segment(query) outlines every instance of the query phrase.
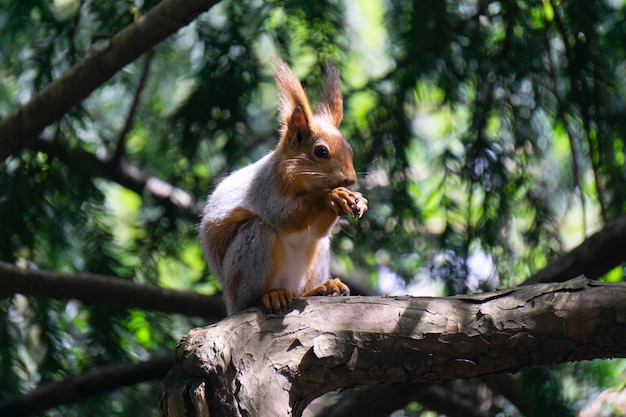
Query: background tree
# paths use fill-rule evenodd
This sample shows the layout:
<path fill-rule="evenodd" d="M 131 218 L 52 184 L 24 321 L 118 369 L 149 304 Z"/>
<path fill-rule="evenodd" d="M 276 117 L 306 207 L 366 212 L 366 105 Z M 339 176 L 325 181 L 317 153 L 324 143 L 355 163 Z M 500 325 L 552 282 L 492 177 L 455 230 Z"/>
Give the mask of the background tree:
<path fill-rule="evenodd" d="M 275 144 L 275 97 L 270 64 L 274 54 L 285 58 L 312 91 L 317 91 L 323 61 L 332 60 L 340 68 L 345 95 L 344 133 L 354 147 L 362 191 L 372 204 L 365 218 L 357 224 L 345 222 L 335 244 L 334 272 L 383 291 L 453 294 L 517 285 L 625 211 L 625 95 L 624 2 L 615 1 L 570 2 L 362 1 L 222 1 L 175 34 L 167 36 L 213 3 L 201 2 L 186 10 L 184 2 L 59 0 L 54 2 L 0 0 L 0 220 L 0 259 L 8 263 L 70 275 L 85 272 L 142 284 L 216 295 L 220 288 L 204 264 L 195 236 L 198 208 L 214 183 L 228 171 L 256 159 Z M 165 355 L 189 329 L 220 317 L 207 313 L 204 319 L 162 312 L 156 297 L 152 305 L 118 303 L 115 296 L 93 300 L 92 276 L 79 275 L 91 296 L 76 294 L 69 301 L 49 289 L 27 298 L 27 288 L 11 289 L 0 301 L 0 402 L 71 375 L 97 375 L 117 363 L 136 363 Z M 508 395 L 486 380 L 441 385 L 447 404 L 452 395 L 467 395 L 472 406 L 490 404 L 488 414 L 524 412 L 551 407 L 569 416 L 590 405 L 596 392 L 623 388 L 623 361 L 601 361 L 522 373 Z M 159 382 L 133 383 L 103 396 L 46 411 L 45 415 L 154 415 Z M 24 118 L 37 93 L 94 56 L 100 64 L 36 107 L 38 118 Z M 407 414 L 423 411 L 424 399 L 408 395 L 395 408 L 407 405 Z M 160 8 L 164 24 L 146 25 L 135 23 Z M 618 281 L 625 277 L 622 260 L 603 279 Z M 109 57 L 118 51 L 127 51 L 128 65 Z M 10 264 L 0 276 L 17 281 Z M 112 73 L 90 89 L 85 87 L 107 72 Z M 514 400 L 516 394 L 527 400 L 526 408 Z M 28 134 L 23 139 L 13 132 L 20 128 Z"/>

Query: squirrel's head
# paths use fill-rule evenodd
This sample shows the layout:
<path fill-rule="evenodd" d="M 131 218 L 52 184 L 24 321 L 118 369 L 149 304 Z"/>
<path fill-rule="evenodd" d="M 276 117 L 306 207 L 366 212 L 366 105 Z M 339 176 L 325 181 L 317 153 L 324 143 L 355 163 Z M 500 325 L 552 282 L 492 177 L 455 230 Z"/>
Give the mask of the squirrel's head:
<path fill-rule="evenodd" d="M 356 182 L 356 174 L 353 164 L 353 150 L 338 129 L 343 117 L 343 101 L 338 71 L 330 64 L 326 65 L 323 92 L 323 102 L 313 111 L 300 81 L 284 62 L 277 60 L 276 64 L 275 79 L 280 94 L 279 109 L 282 122 L 281 137 L 276 149 L 279 160 L 278 169 L 285 186 L 294 193 L 328 190 L 342 186 L 350 186 Z"/>

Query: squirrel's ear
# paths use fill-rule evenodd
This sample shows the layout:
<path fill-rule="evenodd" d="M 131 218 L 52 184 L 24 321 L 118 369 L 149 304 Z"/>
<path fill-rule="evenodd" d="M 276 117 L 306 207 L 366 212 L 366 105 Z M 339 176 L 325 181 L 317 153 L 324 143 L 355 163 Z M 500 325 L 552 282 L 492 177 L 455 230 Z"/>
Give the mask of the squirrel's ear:
<path fill-rule="evenodd" d="M 325 66 L 325 77 L 323 91 L 323 98 L 324 98 L 322 111 L 326 113 L 330 117 L 330 121 L 338 128 L 343 118 L 343 102 L 340 79 L 338 71 L 332 64 L 328 63 Z"/>
<path fill-rule="evenodd" d="M 281 59 L 276 59 L 275 64 L 275 79 L 277 87 L 279 91 L 279 111 L 283 125 L 283 132 L 288 135 L 293 134 L 301 137 L 301 134 L 306 133 L 310 130 L 310 123 L 312 119 L 312 110 L 305 92 L 300 81 L 290 68 Z"/>

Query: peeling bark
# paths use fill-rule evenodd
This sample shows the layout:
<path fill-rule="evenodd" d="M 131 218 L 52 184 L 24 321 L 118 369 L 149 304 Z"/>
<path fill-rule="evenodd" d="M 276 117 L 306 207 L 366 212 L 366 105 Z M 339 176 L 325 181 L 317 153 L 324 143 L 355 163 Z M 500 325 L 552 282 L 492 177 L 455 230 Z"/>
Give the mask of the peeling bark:
<path fill-rule="evenodd" d="M 310 401 L 328 391 L 349 386 L 388 383 L 438 381 L 520 370 L 526 368 L 594 358 L 626 357 L 626 285 L 593 282 L 582 277 L 560 284 L 538 284 L 491 293 L 443 298 L 417 297 L 381 297 L 311 298 L 295 300 L 294 310 L 284 315 L 268 315 L 258 309 L 248 310 L 211 326 L 193 330 L 182 340 L 177 349 L 177 363 L 167 380 L 160 406 L 162 416 L 300 416 Z"/>

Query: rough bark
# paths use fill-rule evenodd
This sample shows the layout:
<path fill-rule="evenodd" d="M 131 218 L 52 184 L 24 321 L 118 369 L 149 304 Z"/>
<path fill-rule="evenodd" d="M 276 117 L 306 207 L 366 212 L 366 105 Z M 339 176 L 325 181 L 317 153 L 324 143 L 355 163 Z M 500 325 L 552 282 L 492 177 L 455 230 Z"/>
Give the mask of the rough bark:
<path fill-rule="evenodd" d="M 540 283 L 563 282 L 580 275 L 595 279 L 626 261 L 626 237 L 626 216 L 623 215 L 589 237 L 582 243 L 571 251 L 561 256 L 552 263 L 521 284 L 528 285 Z M 442 398 L 438 393 L 438 386 L 432 384 L 414 383 L 395 385 L 391 388 L 381 385 L 363 387 L 357 390 L 343 392 L 338 402 L 329 405 L 316 414 L 321 417 L 345 417 L 365 414 L 366 409 L 368 416 L 388 416 L 391 410 L 399 409 L 411 401 L 417 401 L 426 407 L 439 413 L 451 416 L 460 415 L 468 415 L 473 411 L 471 407 L 461 412 L 459 407 L 453 408 L 460 403 L 451 398 Z M 491 374 L 483 380 L 495 395 L 502 395 L 525 415 L 529 408 L 528 400 L 517 391 L 512 376 L 503 374 L 495 375 Z M 371 291 L 361 295 L 373 295 Z"/>
<path fill-rule="evenodd" d="M 513 372 L 530 367 L 597 358 L 626 357 L 626 285 L 593 282 L 581 277 L 561 284 L 536 284 L 492 293 L 444 298 L 381 297 L 314 298 L 295 300 L 293 311 L 285 315 L 268 315 L 257 309 L 249 310 L 211 326 L 191 331 L 181 342 L 177 350 L 177 362 L 167 381 L 160 403 L 162 416 L 299 416 L 311 400 L 331 390 L 354 385 L 430 381 L 464 378 L 501 372 Z"/>
<path fill-rule="evenodd" d="M 10 264 L 0 261 L 0 295 L 18 293 L 31 296 L 65 300 L 70 299 L 75 299 L 94 304 L 105 304 L 116 307 L 137 308 L 172 313 L 176 313 L 216 320 L 223 317 L 225 310 L 221 295 L 207 296 L 188 291 L 166 289 L 154 286 L 138 284 L 118 278 L 85 273 L 65 274 L 47 271 L 20 268 Z"/>
<path fill-rule="evenodd" d="M 218 2 L 217 0 L 166 0 L 153 8 L 148 13 L 101 45 L 95 45 L 87 56 L 47 86 L 30 101 L 0 122 L 0 162 L 24 146 L 28 140 L 34 137 L 50 124 L 62 118 L 66 113 L 117 72 L 157 44 L 172 34 Z"/>

